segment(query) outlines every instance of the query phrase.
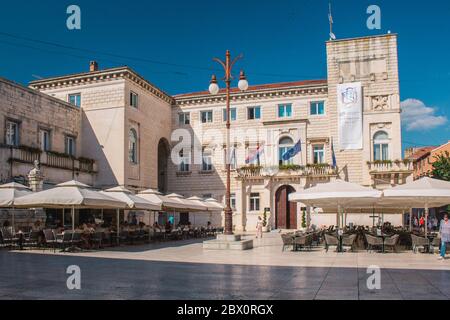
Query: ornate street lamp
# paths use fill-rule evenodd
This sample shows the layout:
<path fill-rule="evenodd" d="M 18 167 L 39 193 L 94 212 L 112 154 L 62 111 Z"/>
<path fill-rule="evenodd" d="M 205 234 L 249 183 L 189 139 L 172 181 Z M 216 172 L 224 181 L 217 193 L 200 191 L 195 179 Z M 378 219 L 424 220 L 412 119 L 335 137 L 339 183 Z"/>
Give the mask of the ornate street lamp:
<path fill-rule="evenodd" d="M 230 201 L 231 193 L 230 189 L 231 179 L 230 146 L 230 96 L 231 82 L 233 79 L 232 72 L 232 68 L 238 60 L 242 59 L 243 55 L 240 55 L 231 61 L 231 55 L 229 50 L 227 49 L 225 62 L 217 58 L 212 59 L 224 67 L 225 75 L 223 79 L 226 85 L 226 171 L 227 175 L 226 184 L 225 207 L 224 211 L 225 217 L 225 222 L 224 235 L 233 235 L 233 230 L 231 200 Z M 238 84 L 238 88 L 242 91 L 248 90 L 248 82 L 243 71 L 241 70 Z M 213 74 L 209 88 L 209 92 L 214 95 L 218 94 L 220 90 L 218 85 L 216 76 Z"/>

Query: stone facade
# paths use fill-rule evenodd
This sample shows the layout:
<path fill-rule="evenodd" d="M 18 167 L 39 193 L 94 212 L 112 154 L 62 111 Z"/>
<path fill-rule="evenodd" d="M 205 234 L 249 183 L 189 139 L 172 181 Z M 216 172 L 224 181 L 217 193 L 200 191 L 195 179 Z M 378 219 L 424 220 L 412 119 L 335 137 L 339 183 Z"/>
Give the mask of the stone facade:
<path fill-rule="evenodd" d="M 41 164 L 41 169 L 45 178 L 44 183 L 53 184 L 70 180 L 75 178 L 83 182 L 91 184 L 95 184 L 95 164 L 81 157 L 81 141 L 82 137 L 81 122 L 81 111 L 74 106 L 55 98 L 17 84 L 5 79 L 0 79 L 0 128 L 0 180 L 4 182 L 14 179 L 26 184 L 28 179 L 28 173 L 34 166 L 34 161 L 39 160 Z M 69 157 L 66 153 L 67 136 L 74 138 L 75 144 L 73 157 Z M 41 130 L 48 132 L 48 147 L 44 151 L 42 147 Z M 13 124 L 15 140 L 11 142 L 11 122 Z"/>
<path fill-rule="evenodd" d="M 299 228 L 304 224 L 334 224 L 334 216 L 325 214 L 311 216 L 312 209 L 289 205 L 285 198 L 289 192 L 302 190 L 317 184 L 339 178 L 364 185 L 385 188 L 405 182 L 411 173 L 411 165 L 402 161 L 399 82 L 397 48 L 397 35 L 387 35 L 326 42 L 328 74 L 327 79 L 251 86 L 245 93 L 232 89 L 232 123 L 233 169 L 231 183 L 234 204 L 234 229 L 239 230 L 254 230 L 258 216 L 265 215 L 271 228 Z M 94 185 L 103 188 L 115 185 L 123 185 L 134 190 L 155 188 L 188 196 L 214 197 L 224 202 L 226 179 L 225 162 L 226 148 L 224 112 L 225 96 L 223 92 L 211 96 L 208 92 L 184 94 L 171 97 L 126 67 L 98 70 L 97 64 L 92 64 L 89 72 L 73 75 L 35 81 L 30 84 L 32 88 L 67 102 L 72 94 L 79 94 L 81 110 L 81 151 L 84 156 L 95 159 L 99 168 Z M 339 149 L 337 90 L 338 84 L 361 82 L 363 89 L 363 146 L 361 150 L 344 151 Z M 281 149 L 293 147 L 297 142 L 301 142 L 301 151 L 289 162 L 279 166 Z M 381 161 L 374 157 L 375 137 L 382 132 L 384 141 L 378 145 L 385 152 Z M 256 164 L 250 166 L 244 162 L 260 147 L 264 150 Z M 337 167 L 332 167 L 332 144 L 335 152 Z M 347 219 L 363 223 L 358 216 L 349 214 Z M 180 140 L 189 145 L 180 154 Z M 188 159 L 190 166 L 182 165 L 176 161 Z M 289 223 L 281 214 L 289 211 Z M 394 225 L 402 223 L 393 218 Z"/>
<path fill-rule="evenodd" d="M 251 87 L 244 93 L 233 93 L 232 107 L 236 109 L 236 120 L 232 122 L 232 128 L 239 131 L 235 143 L 238 162 L 238 167 L 243 165 L 250 145 L 260 144 L 265 146 L 265 159 L 262 167 L 277 167 L 279 159 L 277 151 L 282 138 L 289 137 L 294 143 L 301 140 L 303 151 L 293 158 L 293 165 L 310 166 L 300 171 L 282 170 L 275 173 L 260 169 L 244 168 L 233 172 L 231 189 L 236 201 L 234 227 L 238 230 L 255 229 L 257 217 L 262 215 L 265 208 L 270 209 L 268 220 L 270 226 L 277 227 L 277 192 L 282 187 L 288 185 L 296 191 L 300 191 L 313 185 L 339 177 L 348 181 L 379 188 L 384 188 L 405 182 L 412 169 L 402 162 L 401 141 L 400 102 L 396 35 L 379 36 L 326 42 L 328 75 L 327 81 L 298 82 Z M 205 192 L 223 200 L 225 185 L 224 146 L 210 141 L 224 136 L 225 130 L 222 114 L 224 106 L 224 94 L 212 97 L 206 92 L 175 96 L 176 104 L 173 114 L 172 125 L 176 128 L 187 127 L 178 123 L 178 113 L 185 112 L 190 114 L 189 131 L 206 146 L 212 146 L 214 162 L 218 164 L 212 172 L 207 175 L 200 170 L 201 164 L 193 165 L 190 172 L 181 174 L 175 164 L 169 170 L 171 190 L 175 192 L 201 194 Z M 339 151 L 337 97 L 337 84 L 361 81 L 363 88 L 363 150 Z M 381 131 L 388 134 L 389 153 L 386 161 L 374 161 L 374 135 Z M 318 167 L 313 164 L 313 146 L 324 145 L 324 163 L 332 164 L 331 146 L 333 142 L 338 170 L 326 166 Z M 324 115 L 311 115 L 310 103 L 323 100 L 325 108 Z M 314 215 L 312 223 L 317 225 L 333 223 L 334 215 Z M 261 120 L 248 120 L 247 109 L 252 106 L 261 106 Z M 213 111 L 213 123 L 201 124 L 199 119 L 200 111 Z M 292 104 L 292 116 L 280 118 L 278 114 L 278 106 Z M 296 228 L 300 227 L 302 219 L 309 220 L 309 215 L 302 212 L 299 205 L 296 209 Z M 250 196 L 258 193 L 260 203 L 259 210 L 250 210 Z M 392 216 L 390 221 L 401 225 L 401 216 Z M 356 220 L 361 223 L 360 217 L 349 214 L 349 221 Z"/>
<path fill-rule="evenodd" d="M 83 141 L 82 146 L 84 155 L 97 160 L 99 169 L 98 175 L 95 186 L 105 188 L 118 185 L 124 185 L 132 189 L 139 190 L 158 187 L 158 144 L 162 139 L 169 142 L 171 129 L 171 112 L 172 98 L 155 87 L 127 67 L 99 71 L 95 70 L 77 75 L 31 82 L 32 87 L 62 100 L 67 101 L 70 94 L 81 94 L 81 109 L 83 113 Z M 132 128 L 137 134 L 137 158 L 135 162 L 129 162 L 129 135 Z M 137 94 L 137 107 L 131 106 L 130 94 Z"/>

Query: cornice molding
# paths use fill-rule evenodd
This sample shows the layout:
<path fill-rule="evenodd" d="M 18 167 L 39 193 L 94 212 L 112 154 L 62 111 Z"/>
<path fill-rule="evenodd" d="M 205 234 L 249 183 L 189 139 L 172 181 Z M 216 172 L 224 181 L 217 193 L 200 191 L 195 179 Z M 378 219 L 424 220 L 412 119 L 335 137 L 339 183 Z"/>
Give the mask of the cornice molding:
<path fill-rule="evenodd" d="M 262 99 L 298 96 L 305 96 L 322 95 L 328 93 L 328 87 L 325 83 L 324 85 L 314 85 L 295 87 L 265 89 L 231 94 L 231 101 L 240 101 Z M 175 105 L 173 106 L 186 106 L 219 103 L 226 103 L 226 95 L 222 94 L 216 95 L 202 94 L 197 96 L 183 97 L 174 97 Z"/>
<path fill-rule="evenodd" d="M 119 79 L 127 79 L 138 85 L 143 89 L 148 91 L 156 97 L 170 104 L 174 104 L 174 99 L 170 95 L 159 89 L 154 85 L 140 76 L 130 68 L 125 67 L 123 68 L 116 68 L 95 72 L 91 72 L 41 80 L 34 81 L 30 82 L 30 87 L 37 90 L 42 90 L 44 91 L 50 89 L 62 88 L 107 81 L 111 81 Z"/>

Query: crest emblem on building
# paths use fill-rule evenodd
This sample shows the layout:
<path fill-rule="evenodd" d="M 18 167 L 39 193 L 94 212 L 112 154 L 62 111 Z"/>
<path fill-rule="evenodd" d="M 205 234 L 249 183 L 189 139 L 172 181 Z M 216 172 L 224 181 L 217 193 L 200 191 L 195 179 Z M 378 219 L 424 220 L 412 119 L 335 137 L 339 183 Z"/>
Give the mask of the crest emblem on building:
<path fill-rule="evenodd" d="M 341 92 L 341 98 L 342 102 L 344 105 L 348 105 L 357 103 L 358 99 L 358 94 L 356 88 L 352 87 L 348 87 L 350 88 L 347 88 Z"/>

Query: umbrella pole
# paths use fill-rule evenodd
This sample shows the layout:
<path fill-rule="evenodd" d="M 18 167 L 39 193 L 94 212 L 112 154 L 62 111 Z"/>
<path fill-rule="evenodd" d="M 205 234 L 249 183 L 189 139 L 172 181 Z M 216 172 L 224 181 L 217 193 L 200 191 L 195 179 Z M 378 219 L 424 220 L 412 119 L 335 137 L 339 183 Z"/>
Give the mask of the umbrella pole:
<path fill-rule="evenodd" d="M 372 226 L 374 229 L 375 225 L 375 209 L 373 206 L 372 215 L 373 225 Z"/>
<path fill-rule="evenodd" d="M 65 221 L 65 208 L 61 209 L 63 210 L 62 213 L 62 226 L 64 229 Z"/>
<path fill-rule="evenodd" d="M 71 209 L 72 225 L 72 231 L 76 230 L 75 229 L 75 220 L 74 222 L 75 214 L 75 209 L 73 205 Z"/>
<path fill-rule="evenodd" d="M 151 223 L 150 225 L 150 221 L 151 215 L 150 217 L 151 212 L 150 210 L 146 211 L 148 212 L 148 241 L 149 243 L 152 239 L 150 229 Z"/>
<path fill-rule="evenodd" d="M 15 231 L 15 209 L 16 208 L 12 207 L 12 232 L 14 235 Z"/>
<path fill-rule="evenodd" d="M 117 219 L 116 223 L 117 231 L 116 229 L 117 235 L 117 244 L 119 244 L 120 228 L 120 221 L 119 223 L 120 215 L 120 210 L 118 207 L 116 210 L 116 221 Z"/>
<path fill-rule="evenodd" d="M 411 233 L 412 229 L 412 208 L 409 208 L 409 230 Z"/>
<path fill-rule="evenodd" d="M 425 231 L 425 237 L 427 237 L 428 231 L 428 217 L 429 211 L 428 204 L 426 204 L 425 207 L 425 223 L 424 227 Z"/>
<path fill-rule="evenodd" d="M 336 225 L 337 223 L 337 227 L 339 230 L 340 224 L 340 212 L 341 208 L 339 204 L 338 206 L 337 215 L 336 223 L 337 221 Z"/>

